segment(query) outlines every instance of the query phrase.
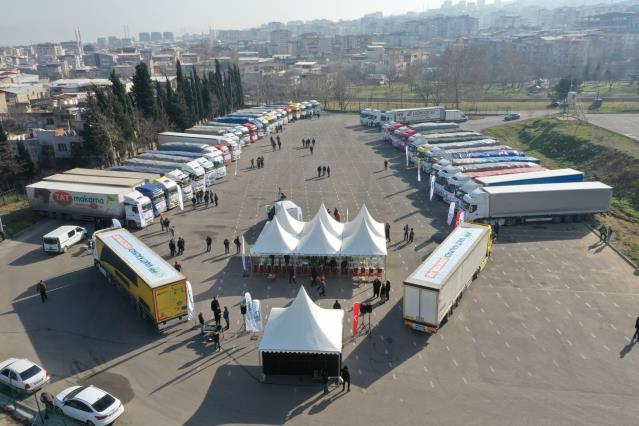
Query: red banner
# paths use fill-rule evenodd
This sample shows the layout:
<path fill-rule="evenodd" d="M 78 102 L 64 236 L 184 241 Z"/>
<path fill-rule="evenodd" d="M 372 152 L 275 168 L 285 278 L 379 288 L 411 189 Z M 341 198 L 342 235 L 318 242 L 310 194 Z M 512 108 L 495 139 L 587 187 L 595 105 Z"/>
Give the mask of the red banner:
<path fill-rule="evenodd" d="M 359 319 L 360 309 L 360 303 L 355 303 L 353 306 L 353 337 L 357 336 L 358 332 Z"/>
<path fill-rule="evenodd" d="M 462 212 L 461 211 L 457 211 L 455 217 L 455 225 L 456 227 L 460 225 L 461 221 L 461 216 Z"/>

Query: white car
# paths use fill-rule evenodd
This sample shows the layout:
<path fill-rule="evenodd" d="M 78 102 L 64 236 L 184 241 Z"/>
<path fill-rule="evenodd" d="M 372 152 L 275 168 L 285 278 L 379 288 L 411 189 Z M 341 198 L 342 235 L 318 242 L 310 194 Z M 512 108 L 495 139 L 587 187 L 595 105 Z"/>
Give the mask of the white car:
<path fill-rule="evenodd" d="M 89 386 L 73 386 L 66 389 L 57 395 L 54 401 L 55 409 L 58 413 L 63 414 L 88 425 L 101 426 L 105 426 L 111 424 L 124 413 L 124 406 L 119 400 L 108 393 L 91 385 Z"/>
<path fill-rule="evenodd" d="M 32 362 L 26 359 L 9 358 L 5 361 L 0 363 L 0 382 L 20 391 L 27 393 L 32 393 L 39 389 L 50 380 L 49 374 L 39 366 Z"/>

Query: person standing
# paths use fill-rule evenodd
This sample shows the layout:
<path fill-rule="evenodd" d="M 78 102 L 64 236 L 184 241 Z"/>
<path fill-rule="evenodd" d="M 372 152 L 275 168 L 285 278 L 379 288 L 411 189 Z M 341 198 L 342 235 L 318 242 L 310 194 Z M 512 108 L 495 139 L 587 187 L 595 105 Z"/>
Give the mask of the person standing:
<path fill-rule="evenodd" d="M 341 309 L 341 306 L 337 299 L 336 298 L 334 305 L 333 304 L 333 309 Z"/>
<path fill-rule="evenodd" d="M 600 236 L 600 241 L 601 241 L 605 242 L 607 237 L 607 230 L 606 226 L 602 224 L 599 228 Z"/>
<path fill-rule="evenodd" d="M 313 155 L 313 146 L 312 146 L 309 148 L 310 150 L 311 155 Z"/>
<path fill-rule="evenodd" d="M 219 326 L 220 326 L 221 320 L 221 310 L 217 309 L 219 310 L 214 311 L 214 320 L 216 325 Z"/>
<path fill-rule="evenodd" d="M 175 240 L 172 238 L 169 242 L 170 256 L 173 257 L 175 256 L 176 251 L 176 247 Z"/>
<path fill-rule="evenodd" d="M 384 170 L 387 170 L 388 168 L 388 161 L 386 160 L 384 160 Z"/>
<path fill-rule="evenodd" d="M 306 144 L 306 142 L 304 138 L 302 138 L 302 147 L 305 148 Z"/>
<path fill-rule="evenodd" d="M 193 195 L 191 200 L 192 202 L 192 206 L 194 211 L 196 209 L 197 199 L 195 195 Z"/>
<path fill-rule="evenodd" d="M 230 242 L 226 237 L 223 242 L 225 251 L 225 254 L 229 254 L 230 250 L 229 251 L 230 243 Z"/>
<path fill-rule="evenodd" d="M 409 237 L 409 227 L 406 223 L 405 226 L 403 228 L 404 234 L 403 241 L 407 241 Z"/>
<path fill-rule="evenodd" d="M 324 297 L 326 294 L 326 288 L 325 275 L 322 273 L 320 277 L 320 284 L 319 282 L 318 292 L 320 297 Z"/>
<path fill-rule="evenodd" d="M 297 284 L 296 280 L 295 269 L 293 265 L 289 265 L 288 267 L 289 271 L 289 284 L 294 283 L 292 284 Z"/>
<path fill-rule="evenodd" d="M 181 272 L 182 267 L 180 263 L 176 260 L 174 264 L 174 268 L 179 272 Z"/>
<path fill-rule="evenodd" d="M 343 381 L 343 387 L 342 391 L 344 391 L 347 387 L 347 392 L 350 392 L 350 373 L 347 366 L 345 365 L 344 365 L 341 370 L 341 377 Z"/>
<path fill-rule="evenodd" d="M 225 322 L 226 325 L 225 328 L 227 331 L 230 327 L 230 314 L 228 309 L 225 305 L 223 313 L 223 318 Z"/>
<path fill-rule="evenodd" d="M 37 292 L 40 294 L 41 300 L 43 304 L 47 301 L 48 297 L 47 292 L 47 288 L 46 283 L 42 280 L 41 279 L 37 285 Z"/>
<path fill-rule="evenodd" d="M 170 230 L 172 240 L 174 238 L 175 234 L 175 230 L 174 226 L 171 226 L 169 230 Z"/>
<path fill-rule="evenodd" d="M 376 278 L 373 282 L 373 298 L 376 299 L 380 294 L 380 290 L 381 284 L 380 280 Z"/>
<path fill-rule="evenodd" d="M 386 240 L 387 242 L 391 242 L 390 233 L 390 228 L 391 228 L 389 223 L 386 223 L 385 226 L 385 234 Z"/>
<path fill-rule="evenodd" d="M 323 368 L 321 373 L 321 377 L 323 385 L 324 390 L 324 394 L 328 394 L 328 374 L 326 369 L 324 368 Z"/>
<path fill-rule="evenodd" d="M 264 168 L 264 158 L 262 155 L 260 163 L 261 164 L 261 168 Z"/>
<path fill-rule="evenodd" d="M 202 312 L 199 312 L 198 315 L 198 321 L 200 325 L 202 335 L 204 332 L 205 320 L 204 316 Z"/>
<path fill-rule="evenodd" d="M 313 138 L 311 142 L 312 145 L 310 146 L 314 147 L 316 142 L 314 138 Z"/>
<path fill-rule="evenodd" d="M 251 165 L 250 167 L 251 169 L 255 168 L 254 160 L 252 157 L 250 161 Z"/>
<path fill-rule="evenodd" d="M 159 222 L 160 222 L 161 227 L 161 231 L 164 232 L 165 230 L 165 222 L 163 214 L 160 214 Z"/>
<path fill-rule="evenodd" d="M 386 280 L 385 287 L 385 292 L 384 290 L 385 296 L 385 300 L 388 301 L 389 301 L 390 297 L 391 284 L 389 280 Z"/>
<path fill-rule="evenodd" d="M 209 204 L 209 193 L 207 190 L 204 195 L 205 207 L 206 208 L 208 208 Z"/>
<path fill-rule="evenodd" d="M 631 340 L 631 342 L 635 340 L 636 338 L 639 342 L 639 318 L 638 316 L 636 320 L 635 327 L 636 331 Z"/>
<path fill-rule="evenodd" d="M 606 242 L 609 243 L 610 243 L 611 239 L 612 239 L 613 231 L 612 227 L 608 227 L 607 229 L 607 233 Z"/>
<path fill-rule="evenodd" d="M 219 199 L 217 193 L 214 193 L 213 198 L 213 200 L 216 208 L 218 205 L 218 201 Z"/>
<path fill-rule="evenodd" d="M 386 300 L 385 288 L 384 283 L 383 285 L 380 281 L 380 291 L 379 289 L 380 304 L 384 304 Z"/>
<path fill-rule="evenodd" d="M 325 176 L 326 172 L 326 166 L 323 166 L 322 168 L 322 172 L 321 176 Z"/>
<path fill-rule="evenodd" d="M 409 236 L 408 241 L 410 243 L 412 243 L 414 240 L 414 234 L 415 236 L 414 229 L 412 228 L 410 228 Z"/>
<path fill-rule="evenodd" d="M 170 220 L 168 217 L 164 219 L 164 230 L 167 232 L 171 231 L 170 230 Z"/>
<path fill-rule="evenodd" d="M 317 169 L 317 173 L 318 173 L 317 177 L 319 178 L 321 175 L 321 166 L 318 166 Z"/>
<path fill-rule="evenodd" d="M 209 236 L 211 235 L 207 235 L 206 240 L 206 251 L 207 253 L 211 251 L 212 242 L 212 238 Z"/>
<path fill-rule="evenodd" d="M 330 166 L 328 166 L 326 167 L 327 175 L 330 179 Z"/>
<path fill-rule="evenodd" d="M 185 240 L 181 237 L 179 237 L 177 243 L 178 252 L 177 255 L 179 256 L 183 254 L 184 253 L 185 245 Z"/>

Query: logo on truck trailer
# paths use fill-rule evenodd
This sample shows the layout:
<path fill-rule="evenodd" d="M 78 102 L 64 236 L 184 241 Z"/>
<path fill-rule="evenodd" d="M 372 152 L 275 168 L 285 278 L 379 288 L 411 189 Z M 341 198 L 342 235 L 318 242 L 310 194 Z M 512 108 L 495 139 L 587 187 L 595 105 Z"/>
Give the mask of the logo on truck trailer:
<path fill-rule="evenodd" d="M 87 206 L 93 209 L 97 209 L 105 204 L 104 198 L 87 196 L 83 195 L 73 195 L 67 192 L 63 191 L 57 191 L 52 194 L 52 199 L 59 204 L 63 206 L 69 206 L 72 204 L 82 205 Z"/>

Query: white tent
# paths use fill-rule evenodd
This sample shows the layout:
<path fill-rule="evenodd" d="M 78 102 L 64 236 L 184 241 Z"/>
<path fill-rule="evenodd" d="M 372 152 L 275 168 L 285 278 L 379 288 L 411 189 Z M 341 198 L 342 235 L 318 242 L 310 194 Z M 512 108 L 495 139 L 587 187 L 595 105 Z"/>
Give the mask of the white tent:
<path fill-rule="evenodd" d="M 308 222 L 303 233 L 307 233 L 306 228 L 310 229 L 317 221 L 321 222 L 328 231 L 337 238 L 341 238 L 342 233 L 344 228 L 344 224 L 339 222 L 332 217 L 328 212 L 324 204 L 322 203 L 318 212 L 313 218 L 310 222 Z"/>
<path fill-rule="evenodd" d="M 364 257 L 387 256 L 386 239 L 378 235 L 372 230 L 366 220 L 360 220 L 356 229 L 352 229 L 349 236 L 345 237 L 342 241 L 342 246 L 340 252 L 341 256 L 360 256 Z"/>
<path fill-rule="evenodd" d="M 358 213 L 353 220 L 346 223 L 344 227 L 343 233 L 343 237 L 346 238 L 359 228 L 360 222 L 366 222 L 372 232 L 379 236 L 383 237 L 385 240 L 385 233 L 384 224 L 379 222 L 375 221 L 365 205 L 363 205 Z"/>
<path fill-rule="evenodd" d="M 295 254 L 311 256 L 324 256 L 337 255 L 341 247 L 341 240 L 329 231 L 325 225 L 319 220 L 314 219 L 305 227 L 296 249 L 294 250 Z"/>
<path fill-rule="evenodd" d="M 251 248 L 251 255 L 284 255 L 289 254 L 294 250 L 298 243 L 298 239 L 285 231 L 279 222 L 277 217 L 274 217 L 272 221 L 267 222 L 254 245 Z"/>
<path fill-rule="evenodd" d="M 302 209 L 298 205 L 293 202 L 289 200 L 282 200 L 274 203 L 275 212 L 276 214 L 280 211 L 284 210 L 291 214 L 292 217 L 298 220 L 302 220 Z"/>
<path fill-rule="evenodd" d="M 298 220 L 292 217 L 288 211 L 284 209 L 279 209 L 275 215 L 283 229 L 289 233 L 293 235 L 299 235 L 302 231 L 304 229 L 305 223 Z"/>
<path fill-rule="evenodd" d="M 302 286 L 293 302 L 286 308 L 272 308 L 265 328 L 263 337 L 259 345 L 259 352 L 331 354 L 340 354 L 342 350 L 342 332 L 344 311 L 340 309 L 325 309 L 318 306 L 312 301 Z"/>

